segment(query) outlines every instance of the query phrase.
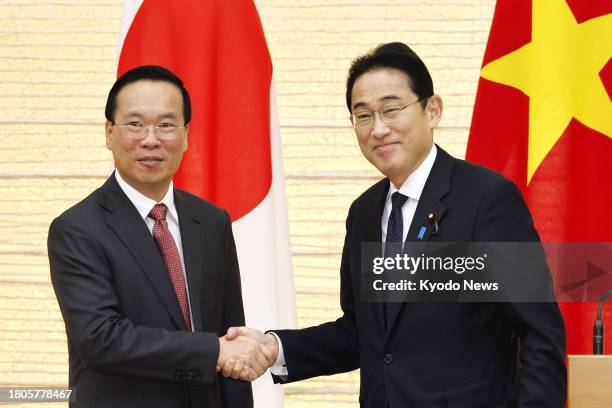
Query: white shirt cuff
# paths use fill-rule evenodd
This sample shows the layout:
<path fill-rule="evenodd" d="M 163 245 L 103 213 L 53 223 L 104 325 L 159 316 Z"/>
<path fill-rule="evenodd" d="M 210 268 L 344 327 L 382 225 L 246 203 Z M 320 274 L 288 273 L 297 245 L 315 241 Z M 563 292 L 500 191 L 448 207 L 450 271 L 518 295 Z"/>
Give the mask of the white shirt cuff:
<path fill-rule="evenodd" d="M 273 332 L 269 332 L 266 334 L 272 334 L 276 339 L 278 343 L 279 350 L 277 358 L 274 364 L 270 368 L 270 372 L 274 375 L 281 377 L 288 377 L 288 372 L 284 355 L 283 346 L 281 341 L 277 334 Z"/>

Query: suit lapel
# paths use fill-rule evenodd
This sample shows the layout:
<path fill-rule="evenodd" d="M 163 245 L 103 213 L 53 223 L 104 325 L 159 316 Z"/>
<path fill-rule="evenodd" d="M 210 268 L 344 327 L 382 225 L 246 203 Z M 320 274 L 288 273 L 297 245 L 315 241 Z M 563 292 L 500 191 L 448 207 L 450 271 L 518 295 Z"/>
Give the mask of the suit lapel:
<path fill-rule="evenodd" d="M 206 247 L 203 241 L 202 224 L 200 219 L 180 191 L 175 190 L 175 203 L 179 219 L 179 223 L 182 240 L 183 254 L 185 264 L 194 330 L 198 331 L 202 330 L 201 296 L 202 290 L 202 276 L 204 251 Z"/>
<path fill-rule="evenodd" d="M 173 288 L 160 252 L 151 235 L 144 221 L 134 206 L 120 188 L 113 174 L 100 189 L 100 205 L 107 209 L 111 213 L 105 220 L 134 258 L 150 282 L 165 308 L 178 328 L 185 330 L 186 326 Z"/>
<path fill-rule="evenodd" d="M 419 201 L 411 224 L 406 238 L 406 242 L 428 242 L 435 228 L 434 224 L 428 222 L 427 218 L 428 214 L 432 212 L 436 214 L 438 225 L 439 226 L 443 217 L 446 212 L 446 207 L 437 196 L 433 195 L 431 192 L 424 189 Z M 423 228 L 424 232 L 421 238 L 419 237 Z"/>
<path fill-rule="evenodd" d="M 390 184 L 388 179 L 384 179 L 374 186 L 370 193 L 371 197 L 365 198 L 364 201 L 368 206 L 365 212 L 366 216 L 365 225 L 366 223 L 365 236 L 362 242 L 373 243 L 381 243 L 381 256 L 382 254 L 382 237 L 381 220 L 384 207 Z M 372 303 L 373 306 L 371 310 L 373 311 L 375 320 L 380 333 L 384 333 L 384 314 L 383 303 Z M 360 275 L 357 279 L 361 279 Z"/>
<path fill-rule="evenodd" d="M 365 242 L 381 242 L 382 238 L 381 219 L 390 184 L 388 179 L 383 179 L 373 189 L 371 192 L 372 197 L 364 200 L 367 203 L 368 207 L 366 211 L 367 216 L 366 223 L 366 231 Z"/>
<path fill-rule="evenodd" d="M 453 158 L 437 145 L 437 155 L 434 164 L 428 177 L 418 203 L 406 238 L 406 242 L 428 242 L 432 235 L 435 226 L 427 221 L 427 216 L 430 212 L 434 212 L 437 217 L 438 226 L 440 227 L 447 209 L 441 200 L 450 190 L 450 180 Z M 401 311 L 404 307 L 405 303 L 398 303 L 390 309 L 389 324 L 387 332 L 388 337 Z M 424 226 L 425 230 L 420 239 L 419 237 L 421 230 Z"/>

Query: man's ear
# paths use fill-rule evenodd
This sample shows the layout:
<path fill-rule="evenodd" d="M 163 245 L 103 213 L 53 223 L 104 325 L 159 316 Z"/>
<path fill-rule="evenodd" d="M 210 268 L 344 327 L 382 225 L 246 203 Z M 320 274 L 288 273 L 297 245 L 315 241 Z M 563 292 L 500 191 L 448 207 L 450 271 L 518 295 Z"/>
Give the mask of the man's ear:
<path fill-rule="evenodd" d="M 183 152 L 187 150 L 188 146 L 188 138 L 189 128 L 189 124 L 185 125 L 185 135 L 184 148 Z"/>
<path fill-rule="evenodd" d="M 105 131 L 106 147 L 110 150 L 111 148 L 111 144 L 113 128 L 113 124 L 111 122 L 107 121 L 105 125 Z"/>
<path fill-rule="evenodd" d="M 440 120 L 441 120 L 443 109 L 443 105 L 442 98 L 438 95 L 432 95 L 429 99 L 427 104 L 425 108 L 428 122 L 429 122 L 429 126 L 432 130 L 437 127 Z"/>

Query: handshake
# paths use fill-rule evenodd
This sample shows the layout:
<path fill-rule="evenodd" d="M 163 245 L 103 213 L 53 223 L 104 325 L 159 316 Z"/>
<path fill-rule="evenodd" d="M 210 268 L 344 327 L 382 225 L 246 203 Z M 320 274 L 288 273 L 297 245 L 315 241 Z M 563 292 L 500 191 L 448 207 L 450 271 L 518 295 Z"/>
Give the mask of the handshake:
<path fill-rule="evenodd" d="M 227 332 L 225 336 L 219 338 L 220 350 L 216 370 L 224 376 L 245 381 L 253 381 L 265 373 L 265 371 L 275 363 L 277 359 L 279 351 L 279 346 L 276 337 L 271 334 L 265 334 L 258 330 L 245 327 L 232 327 Z"/>

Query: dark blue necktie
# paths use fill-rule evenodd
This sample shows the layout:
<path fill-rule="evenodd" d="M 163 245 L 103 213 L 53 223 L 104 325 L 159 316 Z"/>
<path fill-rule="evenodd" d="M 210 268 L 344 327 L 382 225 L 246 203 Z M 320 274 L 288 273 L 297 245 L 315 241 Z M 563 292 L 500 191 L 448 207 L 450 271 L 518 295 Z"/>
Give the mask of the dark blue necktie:
<path fill-rule="evenodd" d="M 401 250 L 403 239 L 403 224 L 402 207 L 407 200 L 408 197 L 398 192 L 394 192 L 391 197 L 392 207 L 388 222 L 385 246 L 385 257 L 394 257 L 401 252 Z M 384 303 L 385 328 L 386 330 L 391 322 L 389 320 L 391 312 L 394 306 L 395 305 L 391 302 L 387 300 Z M 390 281 L 389 277 L 387 277 L 386 281 Z"/>

